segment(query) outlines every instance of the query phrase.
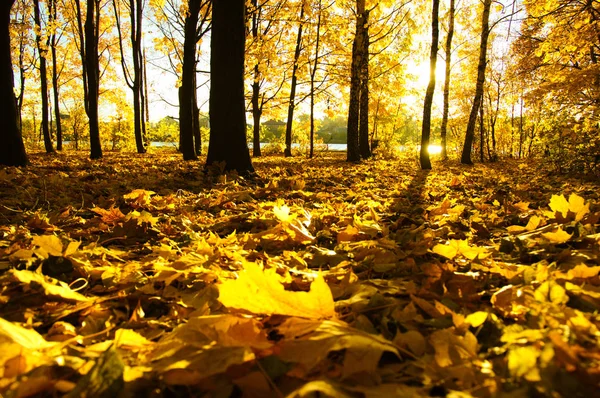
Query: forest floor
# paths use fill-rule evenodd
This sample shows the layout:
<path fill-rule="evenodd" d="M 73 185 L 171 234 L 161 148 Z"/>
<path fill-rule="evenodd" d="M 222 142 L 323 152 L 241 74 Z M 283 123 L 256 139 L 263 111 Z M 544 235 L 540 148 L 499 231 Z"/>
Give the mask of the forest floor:
<path fill-rule="evenodd" d="M 182 161 L 179 155 L 164 152 L 146 155 L 108 153 L 102 161 L 88 161 L 86 154 L 32 155 L 29 168 L 0 168 L 0 395 L 7 397 L 45 396 L 92 397 L 142 396 L 333 397 L 504 396 L 592 397 L 600 391 L 600 183 L 550 174 L 540 162 L 507 161 L 470 167 L 434 161 L 434 171 L 420 171 L 414 160 L 376 160 L 349 165 L 339 153 L 313 159 L 270 157 L 253 160 L 259 177 L 251 180 L 202 172 L 203 163 Z"/>

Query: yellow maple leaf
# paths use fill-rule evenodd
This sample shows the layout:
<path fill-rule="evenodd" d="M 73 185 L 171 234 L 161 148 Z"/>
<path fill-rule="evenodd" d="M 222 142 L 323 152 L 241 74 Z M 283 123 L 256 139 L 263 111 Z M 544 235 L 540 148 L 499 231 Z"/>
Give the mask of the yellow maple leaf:
<path fill-rule="evenodd" d="M 32 238 L 33 244 L 43 250 L 46 254 L 54 256 L 62 256 L 63 250 L 63 245 L 61 240 L 58 236 L 52 235 L 42 235 L 40 236 L 35 236 Z"/>
<path fill-rule="evenodd" d="M 589 203 L 585 205 L 585 200 L 581 197 L 575 194 L 571 194 L 569 198 L 569 210 L 575 214 L 575 221 L 579 221 L 583 219 L 585 215 L 589 214 Z"/>
<path fill-rule="evenodd" d="M 542 236 L 549 241 L 553 243 L 558 243 L 556 244 L 564 243 L 571 239 L 572 235 L 563 230 L 560 226 L 555 232 L 553 232 L 543 233 Z"/>
<path fill-rule="evenodd" d="M 557 212 L 561 213 L 563 217 L 566 217 L 569 210 L 569 203 L 564 196 L 565 195 L 552 195 L 549 205 L 549 206 L 553 212 Z"/>
<path fill-rule="evenodd" d="M 227 307 L 246 311 L 257 314 L 273 314 L 302 317 L 314 319 L 331 318 L 335 316 L 333 296 L 321 273 L 312 281 L 310 292 L 300 292 L 286 291 L 280 281 L 280 277 L 273 269 L 263 271 L 256 263 L 245 263 L 245 269 L 240 274 L 238 279 L 226 281 L 218 286 L 220 302 Z"/>
<path fill-rule="evenodd" d="M 477 258 L 486 258 L 489 254 L 485 248 L 480 248 L 476 246 L 470 246 L 466 240 L 450 240 L 447 245 L 439 244 L 433 247 L 432 251 L 437 254 L 439 254 L 447 258 L 452 259 L 459 254 L 461 254 L 468 259 L 473 260 Z"/>

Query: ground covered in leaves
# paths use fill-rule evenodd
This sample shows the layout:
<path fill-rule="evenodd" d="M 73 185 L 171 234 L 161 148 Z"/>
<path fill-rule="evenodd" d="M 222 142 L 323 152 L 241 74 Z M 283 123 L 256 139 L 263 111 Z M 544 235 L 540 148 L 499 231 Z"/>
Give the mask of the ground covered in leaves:
<path fill-rule="evenodd" d="M 600 202 L 598 184 L 546 174 L 543 165 L 510 161 L 472 167 L 434 163 L 434 172 L 419 171 L 414 160 L 380 160 L 348 165 L 340 154 L 310 160 L 273 157 L 254 160 L 259 177 L 253 180 L 202 172 L 201 163 L 185 163 L 175 154 L 130 155 L 109 153 L 103 160 L 91 162 L 82 154 L 67 153 L 53 156 L 33 155 L 30 168 L 0 168 L 0 394 L 5 397 L 47 396 L 90 397 L 142 396 L 337 397 L 502 396 L 592 397 L 600 390 Z"/>

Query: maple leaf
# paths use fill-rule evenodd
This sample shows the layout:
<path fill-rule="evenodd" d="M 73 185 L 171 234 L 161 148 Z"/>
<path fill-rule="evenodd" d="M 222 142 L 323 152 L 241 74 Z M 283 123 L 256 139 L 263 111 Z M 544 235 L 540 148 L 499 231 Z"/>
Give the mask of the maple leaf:
<path fill-rule="evenodd" d="M 553 212 L 548 214 L 550 218 L 554 218 L 555 214 L 557 213 L 561 215 L 564 220 L 572 219 L 576 221 L 581 221 L 589 212 L 589 202 L 587 205 L 584 199 L 575 194 L 571 194 L 568 201 L 562 194 L 560 195 L 552 195 L 549 206 Z"/>
<path fill-rule="evenodd" d="M 476 246 L 470 246 L 466 240 L 451 240 L 446 244 L 439 244 L 435 245 L 432 249 L 433 252 L 449 259 L 453 259 L 460 254 L 469 259 L 469 260 L 473 260 L 477 258 L 481 259 L 485 258 L 491 254 L 484 248 L 480 248 Z"/>
<path fill-rule="evenodd" d="M 542 235 L 545 239 L 553 243 L 558 243 L 556 244 L 564 243 L 570 240 L 572 236 L 572 234 L 570 234 L 565 231 L 561 228 L 559 227 L 556 231 L 552 232 L 544 233 Z"/>
<path fill-rule="evenodd" d="M 257 314 L 275 314 L 319 319 L 324 318 L 330 318 L 335 316 L 333 296 L 320 272 L 313 281 L 309 292 L 300 292 L 286 291 L 281 283 L 279 275 L 273 269 L 262 270 L 256 263 L 245 263 L 243 271 L 240 272 L 238 279 L 226 281 L 219 285 L 219 301 L 224 305 L 230 308 L 246 311 Z"/>

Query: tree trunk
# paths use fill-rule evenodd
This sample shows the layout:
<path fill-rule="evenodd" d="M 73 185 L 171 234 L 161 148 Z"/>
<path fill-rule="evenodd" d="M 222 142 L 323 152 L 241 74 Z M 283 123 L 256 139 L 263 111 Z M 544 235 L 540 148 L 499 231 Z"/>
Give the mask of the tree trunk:
<path fill-rule="evenodd" d="M 62 142 L 62 123 L 60 115 L 59 90 L 59 86 L 58 82 L 59 80 L 57 63 L 56 44 L 56 29 L 54 29 L 49 39 L 52 57 L 52 83 L 53 89 L 54 111 L 56 130 L 57 150 L 60 151 L 63 149 Z M 48 4 L 50 12 L 50 17 L 53 24 L 57 19 L 57 8 L 56 4 L 57 0 L 50 0 Z"/>
<path fill-rule="evenodd" d="M 448 159 L 447 150 L 447 129 L 449 114 L 449 94 L 451 71 L 452 41 L 454 33 L 455 4 L 455 0 L 450 0 L 448 34 L 446 39 L 445 52 L 445 76 L 443 94 L 443 112 L 440 136 L 441 134 L 441 143 L 442 149 L 441 156 L 444 161 Z"/>
<path fill-rule="evenodd" d="M 305 4 L 303 0 L 300 5 L 301 9 L 300 14 L 298 31 L 295 50 L 294 54 L 291 85 L 290 92 L 290 98 L 288 108 L 288 113 L 285 136 L 286 140 L 286 145 L 284 153 L 286 157 L 292 156 L 291 148 L 292 144 L 293 117 L 295 105 L 295 100 L 297 81 L 297 72 L 299 65 L 298 65 L 300 54 L 302 47 L 302 35 Z"/>
<path fill-rule="evenodd" d="M 213 0 L 211 47 L 211 82 L 209 106 L 210 130 L 209 148 L 207 158 L 206 167 L 219 162 L 224 162 L 224 170 L 234 170 L 243 175 L 250 175 L 254 172 L 246 140 L 246 132 L 244 78 L 245 35 L 246 31 L 245 18 L 245 0 Z"/>
<path fill-rule="evenodd" d="M 360 161 L 359 130 L 360 96 L 361 84 L 361 69 L 364 46 L 362 42 L 365 39 L 362 34 L 363 30 L 363 19 L 365 11 L 365 0 L 356 0 L 357 14 L 356 31 L 352 49 L 351 77 L 350 86 L 350 93 L 347 130 L 347 161 L 352 162 Z"/>
<path fill-rule="evenodd" d="M 25 166 L 28 162 L 20 130 L 18 124 L 17 105 L 14 93 L 14 77 L 12 67 L 10 37 L 9 27 L 10 21 L 10 13 L 14 0 L 5 0 L 0 3 L 0 120 L 2 120 L 3 126 L 0 130 L 0 141 L 3 143 L 0 146 L 0 164 L 11 166 Z"/>
<path fill-rule="evenodd" d="M 461 164 L 472 164 L 471 155 L 477 118 L 478 112 L 481 105 L 483 94 L 483 90 L 485 79 L 485 73 L 487 61 L 487 47 L 490 30 L 489 27 L 489 19 L 491 4 L 491 0 L 484 0 L 484 5 L 482 17 L 482 29 L 479 60 L 478 67 L 478 71 L 475 94 L 471 111 L 469 117 L 464 144 L 461 159 Z"/>
<path fill-rule="evenodd" d="M 98 103 L 99 97 L 99 76 L 98 41 L 99 4 L 99 0 L 87 0 L 87 14 L 84 28 L 85 34 L 85 61 L 87 74 L 88 94 L 88 108 L 86 109 L 89 121 L 90 143 L 90 159 L 97 159 L 102 158 L 102 151 L 99 133 Z"/>
<path fill-rule="evenodd" d="M 252 87 L 252 95 L 251 99 L 253 123 L 253 157 L 261 157 L 260 138 L 260 122 L 262 114 L 262 108 L 260 104 L 260 71 L 259 60 L 257 60 L 254 66 L 253 71 L 254 76 Z M 258 40 L 259 34 L 259 17 L 260 9 L 258 4 L 258 0 L 252 0 L 253 9 L 251 31 L 254 40 Z"/>
<path fill-rule="evenodd" d="M 420 155 L 420 161 L 421 169 L 428 170 L 432 168 L 428 149 L 429 148 L 431 129 L 431 117 L 433 98 L 436 82 L 436 72 L 437 56 L 439 44 L 439 28 L 438 24 L 439 18 L 439 0 L 433 0 L 432 9 L 432 41 L 430 55 L 430 77 L 426 92 L 424 103 Z"/>
<path fill-rule="evenodd" d="M 485 136 L 484 115 L 484 110 L 483 101 L 479 108 L 480 133 L 480 160 L 482 163 L 485 161 L 484 152 Z"/>
<path fill-rule="evenodd" d="M 368 28 L 369 10 L 364 10 L 360 26 L 361 30 L 362 46 L 362 54 L 360 70 L 360 88 L 359 111 L 359 149 L 361 158 L 366 159 L 371 157 L 371 152 L 369 138 L 369 41 Z"/>
<path fill-rule="evenodd" d="M 320 39 L 320 35 L 322 11 L 322 1 L 320 0 L 318 2 L 318 16 L 316 30 L 315 56 L 310 73 L 310 141 L 309 158 L 313 158 L 314 154 L 314 146 L 315 124 L 314 117 L 315 95 L 315 84 L 316 72 L 318 67 L 319 61 Z"/>
<path fill-rule="evenodd" d="M 192 106 L 193 112 L 193 124 L 194 146 L 195 155 L 200 156 L 202 147 L 201 134 L 200 125 L 199 112 L 197 93 L 197 88 L 196 90 L 197 84 L 196 75 L 194 72 L 194 89 L 192 98 L 193 102 Z"/>
<path fill-rule="evenodd" d="M 257 157 L 261 157 L 260 138 L 260 127 L 262 111 L 262 107 L 260 105 L 260 84 L 258 80 L 260 75 L 259 67 L 258 62 L 254 67 L 254 81 L 252 85 L 252 95 L 251 102 L 252 106 L 253 128 L 253 156 Z"/>
<path fill-rule="evenodd" d="M 181 86 L 179 90 L 180 112 L 179 116 L 180 130 L 180 151 L 182 152 L 184 160 L 195 160 L 199 157 L 197 157 L 194 145 L 194 92 L 196 89 L 195 81 L 196 65 L 196 33 L 199 16 L 200 6 L 200 0 L 189 0 L 188 14 L 185 19 L 184 32 L 184 38 L 183 61 Z M 215 0 L 217 2 L 224 0 Z"/>
<path fill-rule="evenodd" d="M 144 129 L 143 102 L 143 87 L 142 56 L 141 46 L 142 38 L 142 18 L 143 4 L 144 0 L 130 0 L 131 41 L 132 49 L 132 54 L 134 70 L 133 85 L 132 89 L 134 98 L 134 132 L 137 152 L 141 154 L 146 153 L 146 149 L 144 145 L 143 133 Z"/>
<path fill-rule="evenodd" d="M 46 153 L 53 153 L 54 151 L 52 139 L 49 129 L 49 109 L 48 88 L 47 74 L 46 51 L 42 46 L 40 8 L 39 0 L 33 0 L 34 20 L 36 27 L 36 32 L 35 39 L 39 57 L 40 84 L 41 96 L 42 118 L 41 125 Z"/>

